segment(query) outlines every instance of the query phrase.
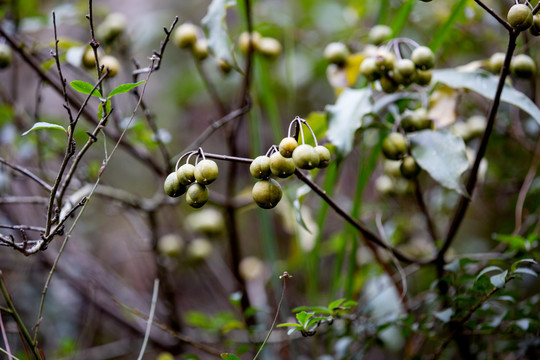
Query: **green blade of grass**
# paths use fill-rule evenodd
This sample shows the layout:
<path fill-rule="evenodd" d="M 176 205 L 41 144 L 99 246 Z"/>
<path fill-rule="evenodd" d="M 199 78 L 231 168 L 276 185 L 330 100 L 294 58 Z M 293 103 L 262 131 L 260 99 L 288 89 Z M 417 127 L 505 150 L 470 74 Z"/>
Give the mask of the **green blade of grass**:
<path fill-rule="evenodd" d="M 434 52 L 440 47 L 451 32 L 451 30 L 455 22 L 464 14 L 464 10 L 467 0 L 459 0 L 454 6 L 450 15 L 446 21 L 435 33 L 431 42 L 430 47 Z"/>

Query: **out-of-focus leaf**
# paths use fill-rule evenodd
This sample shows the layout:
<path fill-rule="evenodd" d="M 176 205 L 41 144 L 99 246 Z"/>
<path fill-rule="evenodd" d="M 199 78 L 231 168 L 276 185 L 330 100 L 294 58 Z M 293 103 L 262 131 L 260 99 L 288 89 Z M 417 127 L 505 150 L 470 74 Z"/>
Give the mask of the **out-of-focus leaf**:
<path fill-rule="evenodd" d="M 527 250 L 526 246 L 528 245 L 527 239 L 521 236 L 517 235 L 513 235 L 495 234 L 494 239 L 498 241 L 503 242 L 509 245 L 511 249 L 518 250 Z"/>
<path fill-rule="evenodd" d="M 521 259 L 513 263 L 511 267 L 511 272 L 513 273 L 519 264 L 523 263 L 536 264 L 538 263 L 533 259 L 527 258 L 525 259 Z"/>
<path fill-rule="evenodd" d="M 435 33 L 432 38 L 432 43 L 431 41 L 430 48 L 435 52 L 441 45 L 449 34 L 451 29 L 454 28 L 454 24 L 459 18 L 464 16 L 464 10 L 466 3 L 467 5 L 468 0 L 461 0 L 455 4 L 450 15 L 446 21 Z"/>
<path fill-rule="evenodd" d="M 449 132 L 441 131 L 425 130 L 409 134 L 412 146 L 412 154 L 420 167 L 428 172 L 432 178 L 448 189 L 454 190 L 461 194 L 466 196 L 466 190 L 461 177 L 464 172 L 468 169 L 469 163 L 466 156 L 465 143 L 461 137 L 453 135 Z"/>
<path fill-rule="evenodd" d="M 475 92 L 483 96 L 488 99 L 493 100 L 496 90 L 499 78 L 497 76 L 481 72 L 464 72 L 451 69 L 433 70 L 432 81 L 433 83 L 437 82 L 442 83 L 453 88 L 464 88 Z M 501 101 L 508 103 L 517 107 L 526 112 L 540 124 L 540 110 L 531 99 L 521 92 L 506 84 L 501 95 Z"/>
<path fill-rule="evenodd" d="M 496 266 L 489 266 L 485 268 L 477 275 L 477 276 L 475 281 L 479 279 L 480 277 L 488 272 L 495 271 L 501 272 L 503 271 L 500 267 Z"/>
<path fill-rule="evenodd" d="M 445 323 L 449 322 L 453 314 L 453 310 L 451 308 L 447 308 L 447 309 L 437 312 L 434 313 L 434 316 L 438 319 Z"/>
<path fill-rule="evenodd" d="M 362 62 L 365 58 L 365 54 L 361 53 L 356 53 L 348 56 L 347 59 L 345 69 L 347 85 L 351 87 L 356 83 L 360 70 L 360 66 Z"/>
<path fill-rule="evenodd" d="M 118 86 L 109 93 L 108 98 L 110 98 L 115 95 L 128 92 L 134 88 L 146 82 L 143 80 L 136 83 L 129 83 L 123 84 Z"/>
<path fill-rule="evenodd" d="M 515 324 L 523 330 L 528 330 L 530 322 L 530 319 L 528 319 L 524 318 L 526 319 L 521 319 L 516 321 Z"/>
<path fill-rule="evenodd" d="M 24 136 L 31 132 L 35 130 L 42 129 L 52 129 L 61 130 L 67 134 L 68 134 L 68 132 L 63 126 L 56 124 L 45 122 L 37 122 L 28 130 L 23 133 L 22 136 Z"/>
<path fill-rule="evenodd" d="M 233 354 L 229 353 L 224 353 L 220 355 L 223 360 L 240 360 L 240 358 Z"/>
<path fill-rule="evenodd" d="M 330 142 L 335 145 L 339 155 L 343 157 L 350 153 L 353 147 L 355 133 L 362 125 L 362 121 L 364 116 L 372 111 L 373 107 L 371 96 L 373 92 L 369 89 L 345 89 L 341 94 L 334 105 L 327 105 L 326 108 L 329 124 L 326 136 Z"/>
<path fill-rule="evenodd" d="M 310 233 L 311 233 L 310 229 L 307 226 L 303 218 L 301 206 L 302 206 L 302 201 L 305 197 L 311 190 L 310 186 L 304 185 L 298 188 L 296 192 L 296 197 L 293 202 L 293 207 L 295 211 L 295 216 L 298 223 L 303 228 Z"/>
<path fill-rule="evenodd" d="M 331 302 L 328 306 L 329 309 L 334 310 L 336 308 L 340 307 L 340 305 L 346 300 L 344 299 L 338 299 L 336 300 Z"/>
<path fill-rule="evenodd" d="M 328 126 L 326 119 L 326 114 L 323 112 L 312 111 L 314 112 L 309 113 L 305 119 L 312 129 L 317 139 L 321 139 L 325 136 Z"/>
<path fill-rule="evenodd" d="M 458 92 L 451 88 L 446 86 L 440 86 L 430 97 L 429 118 L 433 120 L 437 128 L 445 127 L 454 123 L 457 118 L 457 113 L 456 109 L 458 100 Z"/>
<path fill-rule="evenodd" d="M 539 276 L 538 275 L 534 270 L 527 268 L 517 268 L 514 272 L 514 274 L 526 274 L 531 275 L 535 277 Z"/>
<path fill-rule="evenodd" d="M 314 313 L 308 313 L 304 311 L 301 312 L 296 314 L 296 318 L 300 324 L 305 325 L 308 321 L 308 320 L 314 316 Z"/>
<path fill-rule="evenodd" d="M 94 85 L 91 84 L 84 81 L 76 80 L 70 82 L 70 86 L 75 90 L 84 94 L 90 94 L 92 91 L 92 96 L 100 97 L 101 98 L 102 96 L 98 89 L 94 89 Z"/>
<path fill-rule="evenodd" d="M 292 310 L 294 312 L 306 311 L 323 314 L 331 315 L 332 312 L 329 309 L 329 308 L 322 306 L 299 306 L 301 307 L 297 307 Z"/>
<path fill-rule="evenodd" d="M 225 20 L 227 8 L 236 4 L 236 0 L 213 0 L 209 6 L 207 13 L 201 22 L 208 33 L 208 45 L 212 53 L 218 58 L 223 60 L 231 65 L 235 65 L 235 61 L 230 49 L 231 49 L 230 40 L 227 33 L 227 28 Z"/>
<path fill-rule="evenodd" d="M 495 287 L 500 288 L 504 287 L 504 286 L 506 282 L 506 275 L 508 274 L 508 270 L 505 270 L 505 271 L 499 274 L 491 276 L 490 279 L 490 281 Z"/>

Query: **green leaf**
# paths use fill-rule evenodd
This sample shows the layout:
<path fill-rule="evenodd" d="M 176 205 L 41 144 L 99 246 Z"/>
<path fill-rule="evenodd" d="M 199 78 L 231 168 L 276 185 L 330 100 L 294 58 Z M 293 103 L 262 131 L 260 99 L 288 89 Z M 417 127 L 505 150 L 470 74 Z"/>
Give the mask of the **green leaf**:
<path fill-rule="evenodd" d="M 517 261 L 512 264 L 511 268 L 511 272 L 513 273 L 519 264 L 524 263 L 537 264 L 537 262 L 535 260 L 528 258 L 524 259 L 522 259 Z"/>
<path fill-rule="evenodd" d="M 469 72 L 459 71 L 452 69 L 443 69 L 439 70 L 434 70 L 432 74 L 432 83 L 438 82 L 454 88 L 464 88 L 475 92 L 483 96 L 488 99 L 493 100 L 496 90 L 499 78 L 494 75 L 488 74 L 484 72 Z M 515 106 L 526 112 L 540 124 L 540 110 L 531 99 L 524 94 L 509 85 L 505 85 L 502 93 L 501 100 L 502 101 Z"/>
<path fill-rule="evenodd" d="M 108 99 L 115 95 L 124 93 L 128 92 L 134 88 L 146 82 L 147 81 L 143 80 L 136 83 L 128 83 L 120 85 L 111 91 L 109 95 L 108 94 Z"/>
<path fill-rule="evenodd" d="M 221 358 L 225 360 L 240 360 L 240 358 L 233 354 L 229 353 L 222 353 L 224 354 L 220 354 Z"/>
<path fill-rule="evenodd" d="M 427 171 L 432 178 L 445 187 L 466 196 L 466 190 L 461 177 L 464 172 L 469 168 L 469 162 L 466 156 L 465 144 L 462 138 L 445 131 L 422 130 L 418 132 L 409 134 L 409 138 L 412 146 L 412 154 L 420 167 Z"/>
<path fill-rule="evenodd" d="M 296 193 L 296 197 L 293 202 L 293 207 L 295 211 L 295 215 L 297 223 L 303 228 L 311 234 L 312 232 L 307 226 L 303 218 L 301 209 L 303 200 L 307 194 L 311 191 L 310 187 L 306 185 L 302 185 L 297 189 Z"/>
<path fill-rule="evenodd" d="M 535 271 L 529 268 L 517 268 L 514 272 L 514 274 L 526 274 L 531 275 L 535 277 L 539 276 L 538 275 Z"/>
<path fill-rule="evenodd" d="M 305 325 L 309 320 L 311 318 L 314 316 L 314 313 L 308 313 L 304 311 L 301 312 L 296 314 L 296 318 L 300 324 Z"/>
<path fill-rule="evenodd" d="M 288 327 L 303 328 L 303 325 L 295 323 L 281 323 L 283 324 L 278 324 L 277 327 Z"/>
<path fill-rule="evenodd" d="M 343 157 L 350 153 L 353 147 L 355 133 L 362 125 L 362 121 L 365 115 L 372 112 L 373 106 L 371 97 L 372 93 L 371 89 L 366 88 L 364 89 L 345 89 L 341 94 L 334 105 L 327 105 L 326 108 L 329 125 L 326 135 L 329 141 L 336 146 L 337 152 Z"/>
<path fill-rule="evenodd" d="M 439 28 L 437 30 L 433 36 L 430 47 L 434 52 L 442 45 L 444 41 L 451 32 L 451 30 L 455 30 L 454 24 L 459 18 L 464 16 L 464 10 L 468 0 L 461 0 L 455 4 L 450 15 L 444 24 Z"/>
<path fill-rule="evenodd" d="M 453 311 L 451 308 L 447 308 L 447 309 L 437 312 L 434 313 L 434 316 L 438 319 L 445 323 L 449 322 L 454 312 Z"/>
<path fill-rule="evenodd" d="M 508 274 L 508 270 L 505 270 L 505 271 L 499 274 L 491 276 L 490 279 L 490 281 L 495 287 L 500 288 L 504 287 L 504 286 L 506 282 L 506 275 Z"/>
<path fill-rule="evenodd" d="M 88 94 L 92 93 L 92 96 L 100 97 L 101 98 L 102 96 L 100 92 L 96 89 L 92 92 L 93 88 L 94 90 L 94 85 L 91 85 L 91 84 L 84 81 L 76 80 L 71 82 L 70 81 L 70 86 L 75 90 L 84 94 Z"/>
<path fill-rule="evenodd" d="M 208 33 L 208 46 L 215 57 L 223 60 L 229 64 L 235 66 L 235 60 L 231 52 L 231 43 L 227 33 L 227 28 L 225 19 L 227 7 L 237 4 L 235 0 L 212 0 L 211 4 L 209 5 L 207 13 L 201 22 L 203 26 Z"/>
<path fill-rule="evenodd" d="M 322 306 L 299 306 L 301 307 L 297 307 L 292 310 L 294 312 L 307 311 L 311 312 L 316 313 L 331 315 L 332 313 L 329 308 Z"/>
<path fill-rule="evenodd" d="M 496 271 L 501 272 L 503 271 L 500 267 L 496 266 L 489 266 L 485 268 L 477 275 L 477 276 L 475 280 L 476 281 L 483 275 L 487 273 L 487 272 Z"/>
<path fill-rule="evenodd" d="M 68 134 L 68 132 L 63 126 L 56 124 L 45 122 L 37 122 L 28 130 L 23 133 L 22 136 L 24 136 L 31 132 L 35 130 L 42 129 L 52 129 L 61 130 L 67 134 Z"/>
<path fill-rule="evenodd" d="M 527 241 L 528 240 L 523 237 L 518 235 L 514 235 L 495 234 L 494 239 L 498 241 L 503 242 L 509 245 L 511 249 L 516 250 L 527 250 L 526 247 Z"/>
<path fill-rule="evenodd" d="M 406 0 L 400 7 L 400 9 L 396 16 L 392 22 L 392 37 L 396 37 L 401 31 L 404 26 L 409 20 L 409 16 L 418 1 L 416 0 Z"/>
<path fill-rule="evenodd" d="M 342 299 L 338 299 L 331 302 L 328 306 L 329 309 L 333 310 L 339 307 L 345 300 L 343 297 Z"/>

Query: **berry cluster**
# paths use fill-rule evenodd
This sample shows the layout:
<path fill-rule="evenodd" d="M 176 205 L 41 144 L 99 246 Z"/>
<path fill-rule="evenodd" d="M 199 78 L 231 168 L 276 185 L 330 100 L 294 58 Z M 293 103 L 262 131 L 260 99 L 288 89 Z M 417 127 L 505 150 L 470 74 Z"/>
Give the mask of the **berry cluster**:
<path fill-rule="evenodd" d="M 201 61 L 208 57 L 209 51 L 207 41 L 201 28 L 191 23 L 184 23 L 177 28 L 174 32 L 172 36 L 172 42 L 179 47 L 185 49 L 191 49 L 192 52 L 195 58 Z"/>
<path fill-rule="evenodd" d="M 434 53 L 427 47 L 421 46 L 412 40 L 404 38 L 397 38 L 389 41 L 386 46 L 377 48 L 372 55 L 364 59 L 360 66 L 360 72 L 369 81 L 373 82 L 378 81 L 382 90 L 387 93 L 392 93 L 396 91 L 401 87 L 406 87 L 414 83 L 422 86 L 429 85 L 432 75 L 430 70 L 434 67 L 435 59 Z M 379 35 L 374 33 L 373 37 L 377 36 L 377 42 L 385 38 L 386 34 Z M 410 58 L 403 57 L 405 49 L 410 53 Z"/>
<path fill-rule="evenodd" d="M 280 42 L 276 39 L 271 37 L 264 37 L 256 31 L 251 32 L 251 34 L 248 32 L 244 32 L 240 34 L 238 38 L 237 43 L 238 48 L 242 53 L 247 54 L 251 43 L 253 50 L 268 58 L 276 58 L 281 54 L 282 50 L 282 46 Z"/>
<path fill-rule="evenodd" d="M 527 0 L 526 4 L 516 4 L 512 6 L 509 10 L 507 14 L 507 20 L 510 25 L 515 29 L 519 31 L 523 31 L 528 30 L 534 36 L 540 36 L 540 14 L 533 15 L 532 8 L 529 2 Z"/>
<path fill-rule="evenodd" d="M 407 141 L 404 135 L 398 132 L 391 132 L 383 141 L 382 146 L 382 150 L 385 157 L 390 160 L 401 160 L 400 171 L 403 176 L 408 179 L 414 178 L 421 171 L 420 167 L 412 156 L 408 155 L 408 146 Z"/>
<path fill-rule="evenodd" d="M 529 56 L 525 54 L 520 54 L 515 56 L 511 59 L 510 66 L 510 71 L 515 77 L 525 79 L 529 79 L 536 74 L 536 64 L 533 59 Z M 487 67 L 489 71 L 495 74 L 499 74 L 502 68 L 504 61 L 505 57 L 505 53 L 499 52 L 495 52 L 487 61 Z"/>
<path fill-rule="evenodd" d="M 200 208 L 209 200 L 209 192 L 206 186 L 210 184 L 216 180 L 219 172 L 217 164 L 213 161 L 205 158 L 202 149 L 189 152 L 183 155 L 178 161 L 176 165 L 175 171 L 168 175 L 164 183 L 164 190 L 166 194 L 172 197 L 177 197 L 186 193 L 186 202 L 191 206 L 195 208 Z M 196 154 L 197 156 L 195 166 L 189 163 L 190 157 Z M 187 156 L 187 160 L 185 164 L 178 166 L 185 156 Z M 199 156 L 203 158 L 199 162 Z"/>
<path fill-rule="evenodd" d="M 280 178 L 286 178 L 290 176 L 295 172 L 296 168 L 308 170 L 327 167 L 330 161 L 330 151 L 324 146 L 317 144 L 317 140 L 307 121 L 297 116 L 291 123 L 289 127 L 288 136 L 281 141 L 278 147 L 272 146 L 266 155 L 259 156 L 250 164 L 250 172 L 253 177 L 260 180 L 254 186 L 252 190 L 252 195 L 255 202 L 262 208 L 269 209 L 275 207 L 282 197 L 282 192 L 281 187 L 277 181 L 270 178 L 272 174 Z M 305 125 L 310 131 L 315 142 L 315 147 L 305 143 L 302 125 Z M 291 133 L 294 124 L 298 128 L 302 144 L 299 145 L 297 140 Z"/>

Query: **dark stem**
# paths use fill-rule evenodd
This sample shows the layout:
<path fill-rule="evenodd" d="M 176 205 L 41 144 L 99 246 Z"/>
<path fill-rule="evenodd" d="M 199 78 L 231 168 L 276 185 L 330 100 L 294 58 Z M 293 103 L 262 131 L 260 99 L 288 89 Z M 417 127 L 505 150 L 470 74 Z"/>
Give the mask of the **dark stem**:
<path fill-rule="evenodd" d="M 425 217 L 428 231 L 434 244 L 437 241 L 438 237 L 436 228 L 433 220 L 424 201 L 423 196 L 418 178 L 419 177 L 415 177 L 414 180 L 415 192 L 415 196 L 419 207 Z"/>

